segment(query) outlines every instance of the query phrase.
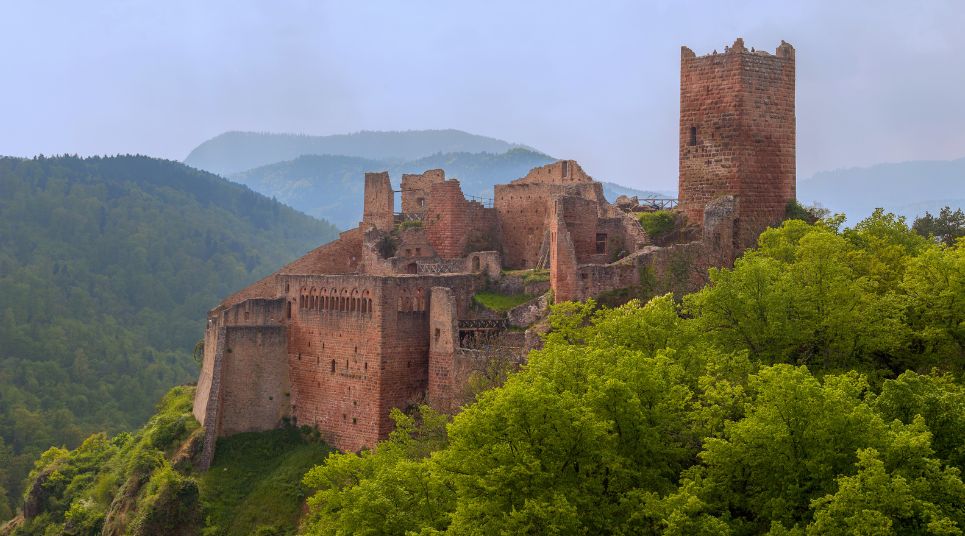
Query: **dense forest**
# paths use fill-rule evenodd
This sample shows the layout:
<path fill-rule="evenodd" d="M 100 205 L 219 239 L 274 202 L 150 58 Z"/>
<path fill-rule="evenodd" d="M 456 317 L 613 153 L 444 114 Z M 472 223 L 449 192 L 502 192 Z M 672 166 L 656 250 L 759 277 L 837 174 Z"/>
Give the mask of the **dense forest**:
<path fill-rule="evenodd" d="M 945 236 L 917 234 L 901 219 L 879 211 L 851 229 L 841 229 L 841 216 L 810 224 L 795 219 L 769 231 L 729 269 L 712 269 L 709 284 L 698 292 L 677 298 L 667 295 L 610 308 L 591 302 L 554 304 L 543 346 L 501 385 L 483 391 L 453 419 L 424 407 L 411 416 L 395 411 L 396 431 L 373 451 L 330 454 L 299 481 L 294 472 L 326 454 L 325 446 L 313 443 L 308 429 L 242 435 L 222 440 L 211 472 L 194 473 L 182 453 L 196 451 L 197 423 L 190 417 L 190 395 L 180 387 L 169 394 L 156 417 L 136 435 L 94 436 L 78 450 L 52 449 L 36 462 L 28 503 L 37 508 L 13 534 L 67 533 L 198 534 L 409 534 L 961 534 L 965 528 L 965 242 L 960 214 L 947 211 L 915 229 L 939 228 L 959 239 L 950 246 Z M 297 508 L 307 495 L 308 513 L 296 528 Z"/>
<path fill-rule="evenodd" d="M 133 430 L 148 418 L 161 395 L 175 384 L 194 381 L 198 366 L 191 353 L 202 334 L 204 316 L 221 298 L 336 235 L 335 228 L 221 178 L 177 163 L 138 156 L 106 158 L 0 158 L 0 520 L 8 517 L 22 490 L 21 484 L 36 456 L 53 445 L 75 447 L 92 432 Z"/>

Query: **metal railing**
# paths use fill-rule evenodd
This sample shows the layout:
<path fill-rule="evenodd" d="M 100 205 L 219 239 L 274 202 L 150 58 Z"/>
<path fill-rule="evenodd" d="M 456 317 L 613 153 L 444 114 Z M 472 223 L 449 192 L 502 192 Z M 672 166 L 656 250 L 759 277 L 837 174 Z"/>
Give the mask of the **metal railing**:
<path fill-rule="evenodd" d="M 493 203 L 493 198 L 489 198 L 481 197 L 470 195 L 466 195 L 465 198 L 469 201 L 473 201 L 482 204 L 484 208 L 493 208 L 494 204 Z"/>
<path fill-rule="evenodd" d="M 675 208 L 678 204 L 678 199 L 674 198 L 642 198 L 638 200 L 639 206 L 651 208 L 655 210 L 663 210 Z"/>

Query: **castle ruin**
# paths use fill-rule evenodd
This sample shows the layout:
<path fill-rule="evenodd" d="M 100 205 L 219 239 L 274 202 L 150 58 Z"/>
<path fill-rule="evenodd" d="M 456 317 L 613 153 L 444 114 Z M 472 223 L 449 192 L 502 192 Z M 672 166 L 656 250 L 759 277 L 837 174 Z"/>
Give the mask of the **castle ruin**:
<path fill-rule="evenodd" d="M 603 187 L 571 159 L 533 169 L 524 177 L 495 187 L 493 200 L 466 199 L 457 180 L 446 178 L 443 169 L 401 176 L 399 211 L 388 173 L 365 173 L 363 218 L 358 226 L 223 301 L 208 314 L 204 340 L 204 357 L 193 409 L 205 432 L 203 466 L 211 463 L 217 437 L 276 428 L 287 422 L 316 427 L 329 445 L 349 452 L 372 447 L 393 429 L 389 411 L 425 401 L 444 412 L 458 409 L 468 376 L 485 368 L 493 348 L 509 349 L 521 360 L 536 337 L 527 327 L 545 316 L 549 301 L 580 300 L 633 289 L 642 294 L 696 289 L 706 281 L 707 267 L 729 265 L 768 226 L 779 223 L 795 193 L 794 49 L 783 41 L 774 55 L 745 49 L 740 39 L 723 53 L 699 57 L 682 47 L 678 228 L 670 243 L 655 243 L 625 204 L 610 204 L 603 196 Z M 532 300 L 503 313 L 481 306 L 473 297 L 483 291 L 534 295 Z"/>

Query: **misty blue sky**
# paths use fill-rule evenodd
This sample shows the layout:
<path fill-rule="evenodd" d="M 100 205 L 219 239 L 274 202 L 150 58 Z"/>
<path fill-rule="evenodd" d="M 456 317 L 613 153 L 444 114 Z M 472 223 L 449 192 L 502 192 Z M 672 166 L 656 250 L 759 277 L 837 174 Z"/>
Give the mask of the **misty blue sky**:
<path fill-rule="evenodd" d="M 720 51 L 740 35 L 748 46 L 773 51 L 783 38 L 797 49 L 798 180 L 822 170 L 912 159 L 950 159 L 965 156 L 965 1 L 704 2 L 426 1 L 365 2 L 139 1 L 89 2 L 0 2 L 0 119 L 0 154 L 27 156 L 42 153 L 112 154 L 133 152 L 180 160 L 197 144 L 226 130 L 243 130 L 329 134 L 368 130 L 455 128 L 531 145 L 554 156 L 578 159 L 591 175 L 631 186 L 676 189 L 679 47 L 685 44 L 699 54 Z"/>

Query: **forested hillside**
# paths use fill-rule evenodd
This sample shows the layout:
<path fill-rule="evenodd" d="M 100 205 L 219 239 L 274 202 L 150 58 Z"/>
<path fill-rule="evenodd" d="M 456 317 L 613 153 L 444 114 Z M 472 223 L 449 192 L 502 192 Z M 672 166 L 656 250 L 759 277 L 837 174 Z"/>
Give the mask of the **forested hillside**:
<path fill-rule="evenodd" d="M 186 391 L 174 390 L 150 425 L 136 436 L 94 437 L 74 452 L 52 449 L 36 463 L 30 497 L 38 505 L 13 534 L 42 534 L 44 530 L 89 535 L 124 522 L 130 534 L 185 534 L 292 534 L 306 493 L 308 507 L 298 532 L 308 534 L 801 534 L 961 534 L 965 526 L 965 385 L 965 239 L 951 246 L 915 233 L 901 220 L 880 212 L 851 229 L 840 230 L 840 218 L 809 225 L 795 219 L 762 234 L 758 249 L 746 253 L 732 269 L 712 270 L 707 287 L 680 300 L 668 295 L 612 308 L 569 302 L 553 306 L 543 348 L 530 354 L 526 365 L 501 386 L 486 390 L 452 419 L 423 407 L 416 416 L 394 412 L 398 429 L 372 452 L 331 454 L 299 482 L 293 473 L 321 456 L 325 449 L 294 429 L 222 439 L 211 472 L 193 473 L 188 459 L 199 447 Z"/>
<path fill-rule="evenodd" d="M 204 314 L 220 299 L 306 251 L 337 236 L 333 226 L 304 215 L 237 184 L 178 163 L 139 157 L 0 159 L 0 519 L 10 514 L 8 498 L 19 497 L 22 481 L 37 455 L 54 444 L 75 447 L 91 432 L 131 430 L 146 420 L 160 396 L 174 384 L 195 381 L 197 365 L 191 353 L 202 334 Z"/>
<path fill-rule="evenodd" d="M 303 155 L 339 155 L 373 159 L 414 160 L 438 153 L 466 152 L 477 153 L 481 152 L 502 153 L 521 146 L 501 140 L 452 129 L 436 130 L 384 131 L 364 131 L 355 133 L 324 136 L 246 132 L 226 132 L 199 145 L 185 158 L 185 163 L 197 168 L 224 175 L 235 173 L 261 166 L 291 160 Z"/>

